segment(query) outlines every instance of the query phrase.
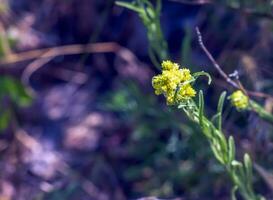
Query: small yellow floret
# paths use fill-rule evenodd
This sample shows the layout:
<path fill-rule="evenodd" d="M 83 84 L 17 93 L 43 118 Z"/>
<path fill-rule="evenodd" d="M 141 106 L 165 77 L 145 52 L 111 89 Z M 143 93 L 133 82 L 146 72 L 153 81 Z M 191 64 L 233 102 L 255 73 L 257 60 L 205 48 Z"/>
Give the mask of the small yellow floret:
<path fill-rule="evenodd" d="M 192 87 L 189 82 L 192 78 L 191 74 L 189 69 L 179 69 L 179 65 L 170 61 L 163 61 L 162 64 L 162 74 L 153 77 L 152 82 L 152 84 L 155 90 L 155 94 L 159 95 L 162 94 L 166 97 L 166 100 L 168 105 L 172 105 L 176 103 L 176 102 L 180 102 L 195 96 L 196 92 Z"/>
<path fill-rule="evenodd" d="M 236 90 L 238 91 L 233 92 L 231 96 L 230 97 L 231 102 L 233 106 L 234 106 L 239 110 L 243 110 L 247 108 L 249 104 L 249 100 L 248 96 L 247 96 L 240 90 Z"/>
<path fill-rule="evenodd" d="M 179 65 L 168 60 L 164 61 L 163 61 L 161 65 L 162 65 L 162 70 L 170 70 L 174 69 L 175 70 L 179 69 Z"/>

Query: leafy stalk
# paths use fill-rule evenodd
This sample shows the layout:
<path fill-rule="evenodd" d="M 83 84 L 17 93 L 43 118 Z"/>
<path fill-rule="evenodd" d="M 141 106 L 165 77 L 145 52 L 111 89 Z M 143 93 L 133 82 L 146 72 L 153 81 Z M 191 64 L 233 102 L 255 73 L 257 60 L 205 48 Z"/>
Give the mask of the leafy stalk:
<path fill-rule="evenodd" d="M 155 66 L 159 69 L 160 69 L 160 65 L 161 61 L 168 58 L 168 47 L 163 35 L 162 28 L 161 30 L 160 18 L 161 6 L 162 8 L 161 0 L 157 0 L 155 6 L 148 0 L 134 0 L 133 2 L 129 2 L 117 1 L 116 4 L 131 10 L 137 13 L 142 21 L 147 30 L 147 35 L 149 42 L 149 55 L 151 60 Z"/>
<path fill-rule="evenodd" d="M 259 116 L 260 117 L 263 119 L 267 120 L 269 122 L 273 123 L 273 115 L 265 110 L 263 107 L 254 101 L 252 100 L 249 101 L 250 105 L 250 109 L 257 113 Z"/>
<path fill-rule="evenodd" d="M 204 115 L 204 102 L 203 93 L 201 90 L 199 93 L 199 105 L 197 106 L 194 100 L 191 99 L 187 101 L 187 103 L 177 107 L 184 109 L 183 110 L 190 119 L 199 125 L 203 133 L 209 142 L 212 150 L 215 157 L 225 168 L 229 176 L 233 183 L 233 188 L 231 194 L 232 199 L 235 200 L 236 196 L 235 194 L 237 189 L 243 198 L 247 200 L 262 200 L 264 199 L 261 195 L 256 195 L 253 189 L 252 180 L 252 162 L 250 156 L 247 154 L 245 154 L 243 162 L 237 161 L 235 157 L 235 152 L 236 152 L 234 140 L 232 136 L 227 139 L 221 129 L 222 114 L 222 110 L 225 97 L 225 92 L 223 92 L 219 100 L 217 112 L 215 119 L 217 127 Z"/>

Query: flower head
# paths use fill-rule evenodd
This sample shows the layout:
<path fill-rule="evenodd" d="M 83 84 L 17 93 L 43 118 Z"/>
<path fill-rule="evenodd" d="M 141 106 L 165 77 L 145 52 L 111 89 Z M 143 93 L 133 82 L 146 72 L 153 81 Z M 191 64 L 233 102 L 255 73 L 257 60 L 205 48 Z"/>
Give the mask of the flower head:
<path fill-rule="evenodd" d="M 189 69 L 179 69 L 179 65 L 170 61 L 163 61 L 162 64 L 162 73 L 158 75 L 153 77 L 152 82 L 152 84 L 155 90 L 155 94 L 159 95 L 162 94 L 166 97 L 167 104 L 170 105 L 177 103 L 195 96 L 196 95 L 196 91 L 194 90 L 190 84 L 190 82 L 193 78 L 191 74 Z"/>
<path fill-rule="evenodd" d="M 248 96 L 247 96 L 240 90 L 236 90 L 238 91 L 233 92 L 230 97 L 231 102 L 233 106 L 234 106 L 239 110 L 243 110 L 247 108 L 249 104 L 249 100 Z"/>

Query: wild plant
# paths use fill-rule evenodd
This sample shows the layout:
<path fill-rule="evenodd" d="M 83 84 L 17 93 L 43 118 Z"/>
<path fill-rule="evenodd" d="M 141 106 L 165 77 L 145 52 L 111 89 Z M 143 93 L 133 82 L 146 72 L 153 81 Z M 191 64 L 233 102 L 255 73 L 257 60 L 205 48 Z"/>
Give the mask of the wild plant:
<path fill-rule="evenodd" d="M 164 39 L 160 23 L 161 0 L 157 0 L 155 7 L 149 0 L 136 0 L 130 3 L 118 1 L 117 5 L 125 7 L 134 11 L 138 14 L 147 30 L 148 39 L 150 45 L 149 54 L 152 62 L 158 67 L 158 63 L 162 62 L 161 67 L 161 74 L 154 76 L 152 80 L 152 84 L 156 95 L 165 95 L 167 105 L 182 110 L 188 118 L 197 124 L 208 142 L 215 158 L 225 169 L 233 185 L 231 192 L 231 199 L 236 200 L 236 191 L 238 191 L 243 198 L 247 200 L 265 200 L 263 196 L 255 193 L 253 186 L 252 160 L 249 155 L 245 153 L 242 161 L 237 160 L 236 155 L 236 148 L 233 136 L 226 137 L 222 130 L 222 115 L 223 107 L 227 92 L 222 93 L 219 99 L 216 113 L 212 118 L 206 117 L 205 110 L 204 95 L 201 89 L 198 93 L 198 101 L 195 100 L 197 93 L 194 87 L 194 84 L 199 76 L 207 75 L 210 85 L 211 79 L 209 74 L 203 71 L 194 73 L 191 73 L 189 69 L 185 68 L 180 68 L 179 64 L 169 61 L 167 44 Z M 255 112 L 262 118 L 272 122 L 273 118 L 272 114 L 268 112 L 259 104 L 250 98 L 246 90 L 242 87 L 234 87 L 234 92 L 228 97 L 231 103 L 239 111 L 243 111 L 250 110 Z M 212 58 L 213 64 L 217 62 Z"/>

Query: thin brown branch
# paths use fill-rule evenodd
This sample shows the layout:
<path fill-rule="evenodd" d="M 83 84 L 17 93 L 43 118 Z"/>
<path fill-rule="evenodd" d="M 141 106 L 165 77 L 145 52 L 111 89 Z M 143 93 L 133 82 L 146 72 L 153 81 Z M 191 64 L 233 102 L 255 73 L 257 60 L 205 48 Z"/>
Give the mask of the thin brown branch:
<path fill-rule="evenodd" d="M 128 49 L 123 47 L 116 43 L 112 42 L 106 43 L 95 43 L 84 45 L 79 44 L 62 46 L 50 48 L 41 49 L 28 51 L 20 53 L 13 53 L 5 57 L 0 61 L 0 65 L 7 65 L 12 64 L 23 61 L 34 60 L 24 68 L 21 78 L 22 82 L 26 85 L 28 90 L 31 94 L 35 95 L 35 91 L 31 89 L 29 82 L 30 78 L 36 71 L 56 57 L 59 56 L 80 54 L 87 53 L 115 53 L 119 55 L 122 59 L 130 63 L 134 60 L 137 60 L 133 53 Z M 6 67 L 0 67 L 0 73 L 4 74 L 9 72 L 13 68 L 5 66 Z"/>
<path fill-rule="evenodd" d="M 46 58 L 47 54 L 51 54 L 51 51 L 49 51 L 44 54 L 44 55 L 40 56 L 43 58 L 38 58 L 36 59 L 27 66 L 22 73 L 21 79 L 23 83 L 27 86 L 28 91 L 33 95 L 35 95 L 36 94 L 34 90 L 31 87 L 29 82 L 31 77 L 33 74 L 34 73 L 46 64 L 50 62 L 54 57 L 47 57 Z M 65 73 L 66 75 L 70 74 L 69 78 L 64 76 L 61 77 L 67 81 L 69 81 L 78 84 L 83 84 L 87 80 L 87 76 L 83 73 L 80 72 L 70 71 L 66 69 L 61 69 L 63 70 L 58 70 L 63 72 L 58 74 L 60 75 Z M 72 73 L 76 75 L 72 78 L 71 73 L 72 75 Z"/>
<path fill-rule="evenodd" d="M 225 73 L 217 62 L 209 51 L 204 44 L 203 41 L 201 33 L 198 27 L 196 27 L 196 32 L 198 37 L 198 41 L 201 48 L 207 56 L 213 65 L 219 73 L 225 80 L 226 82 L 230 84 L 233 88 L 242 90 L 245 94 L 250 96 L 266 98 L 273 99 L 273 97 L 270 95 L 264 93 L 252 91 L 246 90 L 239 80 L 235 81 L 237 82 L 234 81 Z"/>
<path fill-rule="evenodd" d="M 260 92 L 252 91 L 247 90 L 247 94 L 250 96 L 258 97 L 263 98 L 267 98 L 273 100 L 273 97 L 271 95 L 264 93 Z"/>
<path fill-rule="evenodd" d="M 198 37 L 198 41 L 201 48 L 207 56 L 213 65 L 219 73 L 226 81 L 227 82 L 233 86 L 234 87 L 238 89 L 240 89 L 239 85 L 231 79 L 229 77 L 221 68 L 220 66 L 208 50 L 204 44 L 203 41 L 201 33 L 198 27 L 196 27 L 196 32 Z"/>
<path fill-rule="evenodd" d="M 112 42 L 108 42 L 106 43 L 94 43 L 85 45 L 81 45 L 79 44 L 62 46 L 50 48 L 41 49 L 28 51 L 19 53 L 13 53 L 8 56 L 10 57 L 4 57 L 4 58 L 0 60 L 0 65 L 6 65 L 15 63 L 34 59 L 39 58 L 52 58 L 57 56 L 68 55 L 72 55 L 86 53 L 103 53 L 114 52 L 118 51 L 122 49 L 122 47 L 116 43 Z"/>
<path fill-rule="evenodd" d="M 30 63 L 24 70 L 22 74 L 21 81 L 22 79 L 22 81 L 25 85 L 29 85 L 29 80 L 32 74 L 44 65 L 49 62 L 54 58 L 52 57 L 46 57 L 47 55 L 51 53 L 51 51 L 49 51 L 47 52 L 40 57 L 42 58 L 39 58 Z"/>

